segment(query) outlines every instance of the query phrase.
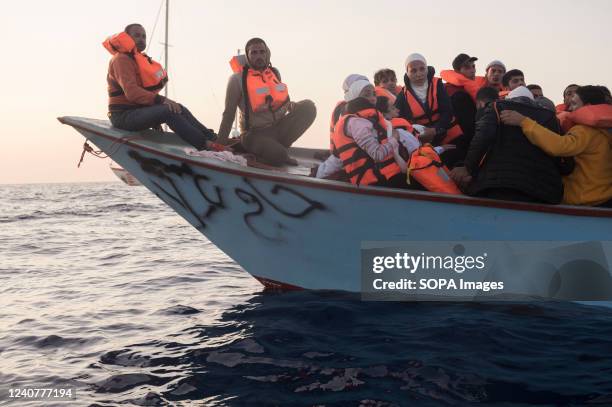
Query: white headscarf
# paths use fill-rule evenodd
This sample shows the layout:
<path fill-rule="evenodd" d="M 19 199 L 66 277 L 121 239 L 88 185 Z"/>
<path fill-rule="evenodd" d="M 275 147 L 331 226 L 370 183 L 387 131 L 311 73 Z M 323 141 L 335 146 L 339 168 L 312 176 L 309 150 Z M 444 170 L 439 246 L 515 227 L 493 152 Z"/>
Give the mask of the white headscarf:
<path fill-rule="evenodd" d="M 369 79 L 365 76 L 360 74 L 351 74 L 347 76 L 342 85 L 342 88 L 345 95 L 348 91 L 352 83 L 358 80 L 367 80 Z"/>
<path fill-rule="evenodd" d="M 506 97 L 506 99 L 510 99 L 520 97 L 526 97 L 532 100 L 534 100 L 534 96 L 528 88 L 524 86 L 519 86 L 510 92 Z"/>
<path fill-rule="evenodd" d="M 363 89 L 368 86 L 371 86 L 371 83 L 367 80 L 360 79 L 355 81 L 350 85 L 350 86 L 344 97 L 345 101 L 349 102 L 354 99 L 358 98 Z"/>
<path fill-rule="evenodd" d="M 421 54 L 417 53 L 413 53 L 409 55 L 408 56 L 405 60 L 405 62 L 404 66 L 406 67 L 412 62 L 416 61 L 420 61 L 423 62 L 427 67 L 427 63 L 425 57 Z"/>

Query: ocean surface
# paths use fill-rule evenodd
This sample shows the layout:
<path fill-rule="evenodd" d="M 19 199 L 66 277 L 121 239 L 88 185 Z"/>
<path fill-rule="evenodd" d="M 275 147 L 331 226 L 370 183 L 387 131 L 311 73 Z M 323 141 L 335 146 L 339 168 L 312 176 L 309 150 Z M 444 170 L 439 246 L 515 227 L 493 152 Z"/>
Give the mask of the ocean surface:
<path fill-rule="evenodd" d="M 258 282 L 143 187 L 131 187 L 118 183 L 16 185 L 0 187 L 0 405 L 21 406 L 244 406 L 526 406 L 612 406 L 612 308 L 559 302 L 519 303 L 467 303 L 463 304 L 362 302 L 357 294 L 304 292 L 266 293 Z M 8 399 L 7 389 L 38 388 L 76 388 L 76 399 L 69 402 Z"/>

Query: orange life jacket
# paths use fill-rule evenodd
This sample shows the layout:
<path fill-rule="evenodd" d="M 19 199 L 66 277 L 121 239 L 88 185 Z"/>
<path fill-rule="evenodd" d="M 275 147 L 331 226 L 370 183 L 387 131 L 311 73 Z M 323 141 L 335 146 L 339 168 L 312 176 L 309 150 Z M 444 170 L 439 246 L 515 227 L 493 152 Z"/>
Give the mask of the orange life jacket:
<path fill-rule="evenodd" d="M 333 153 L 335 149 L 333 139 L 333 135 L 336 123 L 337 123 L 342 115 L 347 104 L 347 101 L 339 101 L 334 108 L 330 120 L 330 151 Z"/>
<path fill-rule="evenodd" d="M 287 85 L 281 82 L 272 68 L 268 67 L 263 71 L 259 71 L 249 68 L 243 75 L 243 80 L 246 75 L 246 86 L 244 86 L 248 95 L 249 106 L 253 112 L 260 112 L 269 110 L 273 112 L 277 111 L 289 101 L 289 97 Z"/>
<path fill-rule="evenodd" d="M 394 94 L 387 89 L 383 87 L 379 86 L 375 86 L 375 93 L 377 97 L 387 97 L 389 100 L 389 104 L 393 105 L 394 103 L 395 105 L 396 98 L 396 94 Z"/>
<path fill-rule="evenodd" d="M 278 110 L 289 101 L 289 97 L 287 85 L 281 82 L 279 73 L 277 69 L 270 66 L 261 72 L 248 67 L 247 63 L 246 54 L 232 56 L 229 62 L 231 68 L 234 73 L 242 73 L 242 80 L 243 94 L 249 96 L 245 98 L 248 105 L 245 114 L 245 128 L 249 129 L 249 108 L 254 112 L 270 111 L 274 112 Z"/>
<path fill-rule="evenodd" d="M 409 132 L 414 133 L 414 129 L 411 123 L 407 120 L 406 119 L 397 117 L 398 118 L 392 118 L 390 121 L 394 129 L 403 129 L 408 131 Z"/>
<path fill-rule="evenodd" d="M 480 76 L 476 76 L 473 80 L 465 77 L 464 75 L 453 70 L 444 70 L 440 72 L 441 78 L 448 83 L 458 87 L 462 87 L 466 93 L 470 95 L 474 102 L 476 102 L 476 96 L 478 91 L 483 87 L 488 85 L 487 78 Z"/>
<path fill-rule="evenodd" d="M 458 195 L 462 194 L 461 192 L 450 177 L 447 167 L 443 165 L 439 156 L 429 143 L 420 147 L 411 154 L 410 160 L 407 171 L 407 182 L 410 183 L 410 175 L 425 188 L 429 191 L 443 193 Z"/>
<path fill-rule="evenodd" d="M 240 54 L 242 55 L 237 55 L 233 56 L 229 62 L 231 68 L 234 73 L 240 73 L 242 72 L 244 67 L 247 63 L 246 56 L 245 54 Z"/>
<path fill-rule="evenodd" d="M 606 104 L 600 104 L 596 105 L 590 105 L 584 106 L 572 112 L 562 112 L 557 115 L 560 121 L 562 129 L 564 133 L 568 131 L 575 125 L 579 124 L 599 128 L 612 128 L 612 105 Z"/>
<path fill-rule="evenodd" d="M 403 91 L 412 113 L 413 123 L 428 126 L 435 124 L 440 118 L 438 102 L 438 93 L 437 91 L 440 78 L 434 77 L 429 84 L 427 96 L 427 101 L 428 111 L 426 112 L 420 102 L 405 86 Z M 455 118 L 453 116 L 451 123 L 441 144 L 447 144 L 464 133 L 463 132 L 457 123 Z"/>
<path fill-rule="evenodd" d="M 134 58 L 138 68 L 138 73 L 141 79 L 144 89 L 158 93 L 164 87 L 168 80 L 167 73 L 159 63 L 153 60 L 145 54 L 138 51 L 134 41 L 126 32 L 122 32 L 109 37 L 103 42 L 103 46 L 113 55 L 120 53 L 126 54 Z M 124 91 L 117 91 L 109 96 L 120 96 Z"/>
<path fill-rule="evenodd" d="M 360 117 L 370 120 L 373 124 L 376 123 L 381 127 L 378 133 L 378 139 L 381 144 L 386 144 L 388 141 L 386 133 L 387 122 L 384 118 L 382 114 L 375 109 L 371 108 L 359 111 L 355 114 L 349 114 L 342 116 L 336 124 L 333 136 L 334 154 L 342 160 L 344 169 L 348 176 L 350 182 L 356 185 L 370 185 L 378 183 L 383 183 L 402 171 L 394 159 L 393 153 L 388 156 L 381 162 L 375 162 L 365 151 L 360 148 L 352 137 L 347 134 L 346 127 L 349 120 L 354 117 Z"/>
<path fill-rule="evenodd" d="M 562 103 L 558 105 L 556 105 L 556 113 L 558 113 L 567 111 L 567 107 L 566 104 Z"/>

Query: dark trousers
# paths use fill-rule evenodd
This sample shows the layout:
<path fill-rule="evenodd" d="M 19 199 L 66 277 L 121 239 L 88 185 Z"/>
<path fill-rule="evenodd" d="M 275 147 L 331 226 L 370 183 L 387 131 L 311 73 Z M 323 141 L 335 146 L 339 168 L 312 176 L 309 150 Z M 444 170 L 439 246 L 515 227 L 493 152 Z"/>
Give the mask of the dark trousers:
<path fill-rule="evenodd" d="M 214 132 L 206 127 L 195 118 L 187 108 L 181 105 L 181 113 L 172 113 L 167 105 L 160 104 L 110 113 L 110 120 L 114 127 L 130 131 L 138 131 L 158 127 L 162 124 L 166 124 L 182 139 L 199 150 L 205 150 L 207 140 L 213 140 L 217 137 Z"/>
<path fill-rule="evenodd" d="M 309 100 L 304 100 L 296 103 L 292 111 L 270 127 L 249 130 L 242 135 L 242 145 L 248 152 L 253 154 L 261 161 L 266 164 L 274 166 L 281 166 L 286 163 L 289 158 L 287 150 L 312 124 L 316 116 L 316 108 L 313 102 Z"/>
<path fill-rule="evenodd" d="M 466 135 L 462 135 L 452 140 L 449 144 L 455 145 L 457 149 L 448 150 L 443 152 L 440 157 L 444 165 L 445 165 L 450 169 L 454 168 L 454 167 L 463 165 L 469 146 L 469 139 Z"/>

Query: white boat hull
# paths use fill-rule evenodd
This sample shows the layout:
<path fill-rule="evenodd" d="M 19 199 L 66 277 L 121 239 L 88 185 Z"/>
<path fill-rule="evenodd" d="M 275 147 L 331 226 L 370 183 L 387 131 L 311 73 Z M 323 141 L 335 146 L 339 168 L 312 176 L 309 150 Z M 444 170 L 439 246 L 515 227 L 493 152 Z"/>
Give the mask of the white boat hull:
<path fill-rule="evenodd" d="M 129 133 L 110 128 L 107 122 L 75 118 L 60 118 L 62 122 L 71 125 L 105 152 L 112 152 L 112 158 L 128 171 L 248 272 L 268 286 L 282 285 L 286 288 L 333 289 L 357 292 L 361 289 L 361 244 L 366 241 L 516 241 L 523 240 L 546 241 L 612 241 L 612 210 L 513 203 L 380 188 L 358 188 L 348 184 L 238 166 L 209 159 L 192 158 L 185 155 L 180 140 L 168 136 L 164 139 L 152 134 L 144 140 L 121 142 Z"/>

